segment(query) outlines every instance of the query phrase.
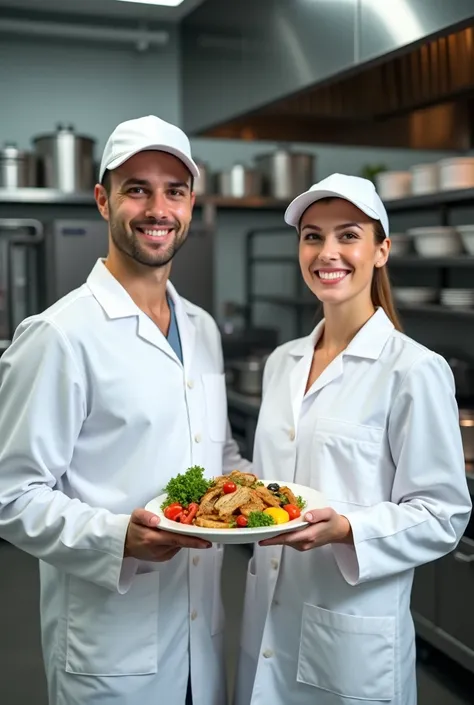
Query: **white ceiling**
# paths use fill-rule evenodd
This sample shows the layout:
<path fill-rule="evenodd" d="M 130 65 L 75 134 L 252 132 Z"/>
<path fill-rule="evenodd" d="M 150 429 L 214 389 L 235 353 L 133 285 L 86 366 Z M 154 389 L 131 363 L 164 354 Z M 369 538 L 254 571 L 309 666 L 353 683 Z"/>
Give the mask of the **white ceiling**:
<path fill-rule="evenodd" d="M 206 0 L 183 0 L 182 4 L 177 7 L 163 7 L 131 2 L 121 2 L 117 0 L 40 0 L 0 0 L 0 8 L 13 8 L 17 10 L 34 10 L 48 13 L 55 12 L 62 14 L 72 14 L 79 15 L 100 16 L 112 19 L 116 18 L 154 21 L 177 22 Z"/>

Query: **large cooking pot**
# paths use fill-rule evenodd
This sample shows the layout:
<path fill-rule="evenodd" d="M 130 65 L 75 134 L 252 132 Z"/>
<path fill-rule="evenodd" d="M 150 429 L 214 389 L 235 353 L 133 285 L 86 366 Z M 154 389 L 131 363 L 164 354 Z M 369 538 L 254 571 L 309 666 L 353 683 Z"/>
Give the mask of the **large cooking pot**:
<path fill-rule="evenodd" d="M 308 189 L 314 182 L 314 175 L 315 159 L 314 155 L 307 153 L 295 153 L 282 148 L 272 153 L 256 156 L 255 162 L 263 177 L 263 194 L 277 199 L 290 200 Z"/>
<path fill-rule="evenodd" d="M 226 197 L 242 198 L 261 195 L 261 186 L 262 176 L 257 170 L 249 168 L 241 164 L 236 164 L 228 171 L 217 173 L 217 189 L 219 194 Z"/>
<path fill-rule="evenodd" d="M 94 140 L 90 138 L 76 135 L 72 126 L 64 127 L 58 124 L 56 133 L 37 137 L 33 140 L 39 164 L 40 182 L 41 186 L 60 190 L 66 192 L 77 192 L 90 191 L 94 185 Z"/>
<path fill-rule="evenodd" d="M 245 359 L 232 361 L 230 365 L 233 375 L 233 386 L 236 391 L 242 394 L 253 396 L 260 396 L 262 392 L 263 373 L 266 360 L 268 356 L 263 358 L 257 357 L 250 357 Z"/>
<path fill-rule="evenodd" d="M 194 193 L 198 196 L 209 194 L 212 192 L 211 183 L 211 174 L 208 165 L 204 162 L 195 159 L 195 163 L 196 163 L 200 172 L 199 177 L 195 178 L 194 183 Z"/>
<path fill-rule="evenodd" d="M 35 157 L 31 153 L 20 150 L 14 143 L 5 143 L 4 147 L 0 149 L 0 188 L 5 188 L 12 189 L 36 186 L 36 162 Z"/>

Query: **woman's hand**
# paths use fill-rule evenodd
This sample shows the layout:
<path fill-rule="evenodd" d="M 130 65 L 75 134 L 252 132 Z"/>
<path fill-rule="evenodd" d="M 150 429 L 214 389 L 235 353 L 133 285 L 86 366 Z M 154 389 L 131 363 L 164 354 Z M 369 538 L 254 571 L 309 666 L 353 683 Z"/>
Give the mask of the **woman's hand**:
<path fill-rule="evenodd" d="M 260 546 L 287 545 L 299 551 L 305 551 L 333 543 L 353 543 L 351 526 L 347 518 L 339 514 L 331 508 L 309 510 L 303 518 L 311 524 L 304 529 L 279 535 L 273 538 L 259 542 Z"/>

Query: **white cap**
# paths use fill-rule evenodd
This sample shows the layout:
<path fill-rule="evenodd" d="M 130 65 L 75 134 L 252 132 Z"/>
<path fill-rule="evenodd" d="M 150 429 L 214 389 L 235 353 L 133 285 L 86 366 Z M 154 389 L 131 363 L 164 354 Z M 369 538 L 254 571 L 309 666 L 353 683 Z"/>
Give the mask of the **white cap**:
<path fill-rule="evenodd" d="M 191 156 L 191 149 L 188 137 L 180 128 L 153 115 L 131 120 L 119 124 L 109 138 L 105 147 L 102 158 L 99 177 L 101 182 L 107 169 L 114 170 L 130 158 L 139 152 L 149 150 L 163 151 L 173 155 L 182 161 L 194 177 L 199 177 L 199 170 Z"/>
<path fill-rule="evenodd" d="M 284 217 L 286 223 L 298 228 L 302 216 L 308 207 L 317 201 L 329 197 L 341 198 L 350 202 L 371 218 L 380 221 L 388 238 L 389 232 L 389 224 L 387 212 L 377 192 L 373 183 L 369 180 L 360 177 L 335 173 L 315 184 L 307 191 L 295 198 L 288 207 Z"/>

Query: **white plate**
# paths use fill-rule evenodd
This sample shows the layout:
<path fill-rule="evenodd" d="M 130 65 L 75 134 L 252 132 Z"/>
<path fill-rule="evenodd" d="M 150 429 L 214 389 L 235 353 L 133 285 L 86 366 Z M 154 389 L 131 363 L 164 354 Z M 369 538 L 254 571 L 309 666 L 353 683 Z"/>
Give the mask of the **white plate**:
<path fill-rule="evenodd" d="M 287 483 L 276 480 L 265 480 L 265 486 L 273 482 L 289 487 L 296 496 L 301 496 L 306 502 L 306 506 L 299 518 L 284 524 L 249 529 L 245 528 L 225 529 L 215 529 L 200 527 L 193 525 L 188 526 L 166 519 L 160 506 L 166 498 L 167 494 L 162 494 L 148 503 L 145 508 L 159 516 L 160 520 L 159 528 L 170 532 L 203 538 L 213 543 L 228 544 L 240 544 L 255 543 L 290 531 L 302 529 L 309 524 L 303 520 L 304 513 L 311 509 L 326 508 L 328 505 L 322 493 L 312 488 L 292 483 Z"/>

